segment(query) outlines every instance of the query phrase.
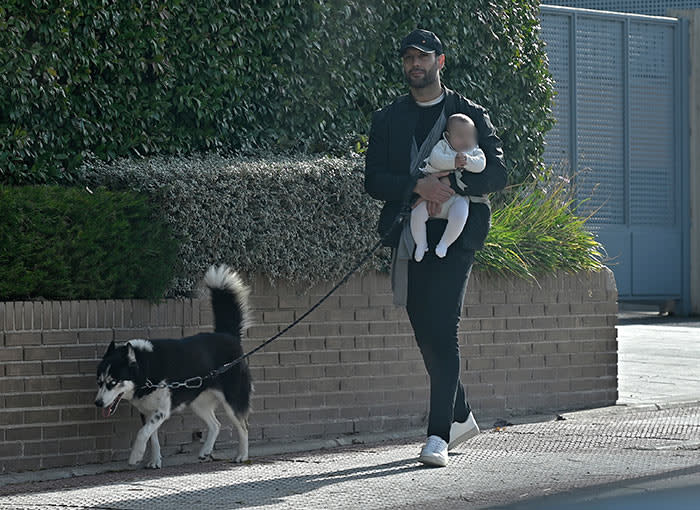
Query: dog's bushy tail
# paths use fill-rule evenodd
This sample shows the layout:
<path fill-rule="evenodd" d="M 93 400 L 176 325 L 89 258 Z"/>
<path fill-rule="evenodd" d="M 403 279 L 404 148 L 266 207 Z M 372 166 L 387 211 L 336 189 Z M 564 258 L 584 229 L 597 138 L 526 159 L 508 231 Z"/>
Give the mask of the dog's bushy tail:
<path fill-rule="evenodd" d="M 216 332 L 231 334 L 237 336 L 241 335 L 250 324 L 248 298 L 250 291 L 238 274 L 225 265 L 210 267 L 204 278 L 204 282 L 211 292 L 212 305 Z"/>

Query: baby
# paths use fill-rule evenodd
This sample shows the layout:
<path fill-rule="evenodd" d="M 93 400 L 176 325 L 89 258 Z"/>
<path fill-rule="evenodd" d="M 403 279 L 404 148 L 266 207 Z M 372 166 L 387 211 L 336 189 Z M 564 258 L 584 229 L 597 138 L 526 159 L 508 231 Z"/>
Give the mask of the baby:
<path fill-rule="evenodd" d="M 437 143 L 426 160 L 426 165 L 422 172 L 429 174 L 451 171 L 457 172 L 458 180 L 462 169 L 474 173 L 479 173 L 483 171 L 486 164 L 484 152 L 477 145 L 477 130 L 471 118 L 464 114 L 458 113 L 449 117 L 443 139 Z M 469 201 L 467 197 L 455 194 L 443 204 L 441 211 L 435 218 L 440 218 L 448 220 L 444 233 L 435 250 L 438 257 L 445 257 L 448 248 L 459 236 L 467 221 L 469 210 Z M 419 199 L 411 212 L 410 227 L 416 246 L 414 258 L 417 262 L 421 261 L 428 250 L 426 227 L 426 223 L 429 218 L 427 204 L 424 199 Z"/>

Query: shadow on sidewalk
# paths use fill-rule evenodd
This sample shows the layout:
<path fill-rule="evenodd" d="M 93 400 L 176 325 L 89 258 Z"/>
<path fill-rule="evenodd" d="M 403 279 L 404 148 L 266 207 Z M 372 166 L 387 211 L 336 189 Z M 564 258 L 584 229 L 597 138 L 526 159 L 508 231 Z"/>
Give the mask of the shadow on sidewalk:
<path fill-rule="evenodd" d="M 157 472 L 131 471 L 73 478 L 64 480 L 9 486 L 0 491 L 0 495 L 38 494 L 59 491 L 77 491 L 90 488 L 102 487 L 107 495 L 110 486 L 134 485 L 127 489 L 119 488 L 125 494 L 120 500 L 110 496 L 109 503 L 116 508 L 121 508 L 120 504 L 131 503 L 141 508 L 198 508 L 207 502 L 226 501 L 232 508 L 264 506 L 283 502 L 289 496 L 307 493 L 330 485 L 389 477 L 407 472 L 431 469 L 417 463 L 415 458 L 404 459 L 383 464 L 333 471 L 331 466 L 324 466 L 322 472 L 264 479 L 264 464 L 312 465 L 321 463 L 302 459 L 282 458 L 267 461 L 263 459 L 248 466 L 216 463 L 203 465 L 198 469 L 185 470 L 181 468 L 164 469 Z M 237 483 L 235 479 L 238 471 L 257 468 L 262 478 Z M 155 495 L 150 489 L 175 486 L 183 488 L 165 495 L 159 489 Z M 188 478 L 197 476 L 198 480 L 196 484 L 189 483 Z M 213 475 L 206 482 L 201 476 L 207 474 Z M 97 500 L 94 507 L 103 508 Z M 308 467 L 303 467 L 303 471 L 309 472 Z M 329 508 L 335 506 L 329 501 Z"/>

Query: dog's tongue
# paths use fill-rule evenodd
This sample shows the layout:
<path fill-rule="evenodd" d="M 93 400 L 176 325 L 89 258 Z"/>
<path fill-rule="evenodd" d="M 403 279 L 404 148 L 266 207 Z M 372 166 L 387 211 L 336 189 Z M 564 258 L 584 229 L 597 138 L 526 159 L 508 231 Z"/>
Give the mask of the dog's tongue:
<path fill-rule="evenodd" d="M 115 399 L 107 408 L 103 408 L 102 411 L 103 417 L 107 417 L 111 416 L 115 412 L 123 394 L 119 394 Z"/>

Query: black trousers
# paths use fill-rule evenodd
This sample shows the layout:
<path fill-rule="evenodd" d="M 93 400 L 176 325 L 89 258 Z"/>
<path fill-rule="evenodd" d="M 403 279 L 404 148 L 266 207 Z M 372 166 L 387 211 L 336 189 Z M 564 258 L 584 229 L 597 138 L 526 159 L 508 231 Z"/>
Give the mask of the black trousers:
<path fill-rule="evenodd" d="M 434 252 L 434 245 L 429 237 L 430 250 L 421 262 L 409 261 L 407 312 L 430 379 L 430 409 L 427 435 L 437 435 L 449 443 L 449 431 L 453 421 L 466 421 L 470 411 L 464 388 L 459 379 L 460 369 L 460 356 L 457 332 L 465 293 L 474 258 L 474 251 L 466 251 L 454 245 L 448 250 L 446 257 L 439 259 Z"/>

